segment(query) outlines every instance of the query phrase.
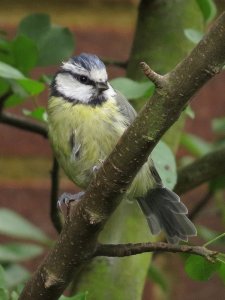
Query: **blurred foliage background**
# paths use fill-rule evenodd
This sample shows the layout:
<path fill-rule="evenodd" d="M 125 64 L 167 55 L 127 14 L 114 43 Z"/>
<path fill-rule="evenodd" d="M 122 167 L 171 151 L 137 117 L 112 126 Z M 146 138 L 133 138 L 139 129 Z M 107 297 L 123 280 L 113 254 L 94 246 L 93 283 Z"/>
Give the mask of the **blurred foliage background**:
<path fill-rule="evenodd" d="M 0 202 L 1 206 L 0 213 L 0 260 L 2 264 L 0 271 L 0 299 L 16 299 L 24 281 L 37 266 L 46 251 L 52 244 L 57 235 L 50 218 L 50 193 L 51 189 L 50 174 L 52 167 L 52 153 L 45 135 L 46 117 L 45 107 L 48 95 L 48 86 L 52 76 L 61 62 L 74 54 L 88 52 L 97 54 L 107 63 L 112 85 L 122 91 L 138 110 L 154 90 L 153 85 L 145 80 L 139 71 L 138 62 L 144 59 L 157 71 L 164 73 L 170 70 L 199 41 L 218 13 L 225 8 L 222 1 L 171 1 L 170 5 L 165 1 L 149 1 L 146 12 L 136 23 L 138 15 L 138 1 L 119 0 L 115 1 L 22 1 L 2 0 L 0 15 L 0 88 L 1 109 L 0 128 L 1 135 L 0 146 Z M 182 118 L 166 136 L 163 142 L 155 152 L 154 158 L 164 182 L 173 187 L 176 181 L 175 155 L 178 168 L 186 165 L 224 145 L 225 130 L 224 79 L 223 73 L 212 80 L 196 95 L 192 105 L 187 108 Z M 192 257 L 186 258 L 168 254 L 156 256 L 148 271 L 143 299 L 209 299 L 214 296 L 221 300 L 224 291 L 225 269 L 223 264 L 210 264 Z M 190 241 L 196 244 L 213 243 L 219 251 L 224 249 L 224 240 L 223 236 L 225 219 L 224 196 L 224 176 L 201 186 L 185 195 L 184 200 L 191 211 L 201 201 L 202 207 L 195 220 L 199 227 L 199 237 Z M 60 173 L 60 192 L 67 191 L 74 192 L 75 187 Z M 87 286 L 81 284 L 81 293 L 70 299 L 93 299 L 91 288 L 86 294 Z M 42 134 L 37 134 L 17 128 L 24 121 L 38 129 Z M 123 285 L 117 282 L 120 287 L 129 289 L 129 279 Z M 147 256 L 139 263 L 145 263 L 151 259 Z M 123 295 L 116 298 L 125 300 Z"/>

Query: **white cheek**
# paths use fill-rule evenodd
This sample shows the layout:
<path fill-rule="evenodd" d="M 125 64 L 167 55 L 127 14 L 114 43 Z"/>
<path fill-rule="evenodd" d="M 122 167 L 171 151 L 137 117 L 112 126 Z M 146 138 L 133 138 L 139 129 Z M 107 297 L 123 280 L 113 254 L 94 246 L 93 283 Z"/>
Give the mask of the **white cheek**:
<path fill-rule="evenodd" d="M 56 81 L 57 86 L 60 93 L 69 98 L 73 100 L 77 100 L 83 102 L 83 103 L 87 103 L 92 96 L 93 94 L 93 88 L 90 86 L 82 84 L 74 79 L 71 75 L 67 75 L 61 74 L 57 76 Z"/>

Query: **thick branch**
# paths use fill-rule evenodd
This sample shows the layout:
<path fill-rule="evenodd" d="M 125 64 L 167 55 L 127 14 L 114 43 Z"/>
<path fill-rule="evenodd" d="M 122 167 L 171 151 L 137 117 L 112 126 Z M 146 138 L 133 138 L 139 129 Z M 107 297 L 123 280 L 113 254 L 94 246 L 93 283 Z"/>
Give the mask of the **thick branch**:
<path fill-rule="evenodd" d="M 196 47 L 187 58 L 182 61 L 174 70 L 165 76 L 163 88 L 156 90 L 154 95 L 142 110 L 133 123 L 126 131 L 110 155 L 91 182 L 82 200 L 78 202 L 71 212 L 70 220 L 67 221 L 55 245 L 39 268 L 27 284 L 21 295 L 20 300 L 58 299 L 74 274 L 78 274 L 85 263 L 93 257 L 97 244 L 98 235 L 105 223 L 121 201 L 121 195 L 131 182 L 137 172 L 146 160 L 156 144 L 165 132 L 178 118 L 188 101 L 201 86 L 222 69 L 225 61 L 224 45 L 225 41 L 225 14 L 223 14 L 200 43 Z"/>
<path fill-rule="evenodd" d="M 217 253 L 216 251 L 212 251 L 204 247 L 197 246 L 181 245 L 174 245 L 166 243 L 161 242 L 157 243 L 148 243 L 126 244 L 119 244 L 115 245 L 111 244 L 99 244 L 96 250 L 95 255 L 96 256 L 122 257 L 128 256 L 135 255 L 147 252 L 158 252 L 187 253 L 202 256 L 211 261 L 214 261 L 215 257 Z"/>
<path fill-rule="evenodd" d="M 182 194 L 198 186 L 203 183 L 225 174 L 225 147 L 219 149 L 209 153 L 205 155 L 201 158 L 190 164 L 178 170 L 178 181 L 175 190 L 178 194 Z"/>
<path fill-rule="evenodd" d="M 46 138 L 47 138 L 47 130 L 45 126 L 40 124 L 35 123 L 30 121 L 25 118 L 9 113 L 2 113 L 0 116 L 0 123 L 6 124 L 17 128 L 35 133 L 39 134 Z"/>

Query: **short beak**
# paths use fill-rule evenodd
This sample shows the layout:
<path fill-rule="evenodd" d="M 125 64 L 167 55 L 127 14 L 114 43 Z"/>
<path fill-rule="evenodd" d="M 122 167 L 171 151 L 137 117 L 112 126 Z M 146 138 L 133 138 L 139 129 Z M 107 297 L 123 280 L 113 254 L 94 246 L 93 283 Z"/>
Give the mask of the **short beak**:
<path fill-rule="evenodd" d="M 109 87 L 108 88 L 108 83 L 106 82 L 98 82 L 96 83 L 96 87 L 100 93 L 101 92 L 102 92 L 108 89 Z"/>

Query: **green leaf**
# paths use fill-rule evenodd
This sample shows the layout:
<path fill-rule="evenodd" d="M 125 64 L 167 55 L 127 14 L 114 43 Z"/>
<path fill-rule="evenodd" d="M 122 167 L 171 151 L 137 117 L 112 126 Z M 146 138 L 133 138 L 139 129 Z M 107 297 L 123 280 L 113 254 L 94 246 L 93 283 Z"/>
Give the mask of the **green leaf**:
<path fill-rule="evenodd" d="M 9 90 L 10 86 L 8 82 L 4 79 L 0 78 L 0 95 L 3 95 L 4 94 Z"/>
<path fill-rule="evenodd" d="M 192 134 L 186 133 L 182 133 L 180 141 L 181 145 L 185 147 L 190 153 L 197 157 L 200 157 L 209 152 L 213 149 L 212 148 L 211 144 L 208 143 L 199 137 L 196 136 Z"/>
<path fill-rule="evenodd" d="M 220 233 L 217 232 L 207 228 L 203 226 L 198 226 L 198 236 L 199 236 L 204 239 L 204 240 L 208 242 L 209 241 L 214 240 L 216 241 L 213 243 L 216 244 L 221 245 L 225 245 L 225 237 L 219 238 L 221 239 L 216 240 L 215 239 L 219 236 Z"/>
<path fill-rule="evenodd" d="M 22 97 L 18 95 L 14 94 L 13 94 L 11 95 L 10 95 L 4 103 L 4 108 L 7 108 L 19 105 L 24 102 L 25 99 Z"/>
<path fill-rule="evenodd" d="M 185 110 L 186 115 L 192 119 L 196 118 L 195 117 L 195 113 L 192 109 L 190 105 L 188 105 Z"/>
<path fill-rule="evenodd" d="M 192 43 L 196 44 L 202 39 L 204 34 L 201 32 L 194 29 L 188 28 L 189 29 L 184 29 L 184 33 L 188 40 L 190 40 Z"/>
<path fill-rule="evenodd" d="M 0 62 L 0 77 L 4 78 L 13 79 L 24 79 L 25 77 L 20 71 L 13 67 L 3 62 Z"/>
<path fill-rule="evenodd" d="M 72 54 L 74 50 L 74 39 L 72 33 L 66 28 L 56 27 L 52 27 L 42 38 L 39 43 L 38 48 L 39 46 L 39 54 L 38 65 L 40 66 L 44 66 L 57 64 L 61 63 L 62 59 L 64 59 L 69 58 Z"/>
<path fill-rule="evenodd" d="M 208 261 L 204 258 L 200 256 L 190 255 L 186 261 L 185 264 L 185 270 L 189 277 L 193 279 L 194 280 L 204 281 L 209 279 L 213 274 L 214 273 L 220 268 L 221 264 L 218 262 L 212 263 Z"/>
<path fill-rule="evenodd" d="M 168 286 L 168 282 L 165 276 L 159 268 L 153 265 L 151 265 L 148 271 L 148 278 L 149 278 L 161 288 L 163 292 L 168 292 L 169 288 Z"/>
<path fill-rule="evenodd" d="M 10 243 L 8 244 L 4 244 L 0 245 L 0 261 L 3 262 L 11 262 L 9 263 L 19 262 L 31 259 L 43 253 L 43 248 L 37 245 L 21 243 Z"/>
<path fill-rule="evenodd" d="M 88 292 L 86 291 L 87 292 L 77 294 L 73 296 L 69 297 L 62 296 L 58 299 L 61 300 L 87 300 L 87 298 Z"/>
<path fill-rule="evenodd" d="M 30 78 L 24 78 L 26 79 L 21 79 L 16 81 L 23 87 L 26 92 L 33 96 L 34 95 L 40 94 L 45 88 L 45 85 L 42 83 L 36 80 L 28 79 Z"/>
<path fill-rule="evenodd" d="M 18 238 L 22 238 L 27 239 L 34 241 L 38 241 L 42 243 L 49 243 L 48 237 L 46 236 L 44 232 L 34 225 L 15 212 L 5 208 L 1 208 L 3 209 L 0 209 L 0 233 L 10 236 Z"/>
<path fill-rule="evenodd" d="M 11 44 L 12 43 L 3 38 L 0 38 L 0 61 L 4 62 L 5 63 L 10 65 L 13 64 L 14 60 L 12 53 Z"/>
<path fill-rule="evenodd" d="M 25 36 L 21 35 L 16 37 L 12 44 L 12 48 L 15 60 L 16 67 L 24 73 L 26 73 L 36 66 L 36 62 L 37 64 L 38 52 L 37 47 L 35 43 L 29 38 Z"/>
<path fill-rule="evenodd" d="M 35 42 L 38 49 L 38 66 L 44 66 L 58 64 L 63 60 L 71 56 L 74 50 L 74 38 L 72 33 L 67 28 L 63 28 L 59 26 L 52 26 L 50 23 L 50 19 L 48 15 L 44 14 L 34 14 L 29 16 L 22 20 L 19 27 L 19 33 L 25 35 L 31 39 Z"/>
<path fill-rule="evenodd" d="M 46 33 L 50 28 L 50 19 L 49 15 L 41 13 L 36 13 L 30 15 L 26 17 L 20 22 L 18 30 L 19 34 L 27 36 L 38 44 L 40 40 Z"/>
<path fill-rule="evenodd" d="M 0 265 L 0 288 L 5 288 L 7 286 L 6 283 L 6 276 L 4 268 L 3 269 L 2 265 Z"/>
<path fill-rule="evenodd" d="M 210 181 L 210 182 L 209 186 L 210 190 L 215 192 L 216 191 L 225 189 L 225 175 L 222 176 L 217 178 L 216 178 Z"/>
<path fill-rule="evenodd" d="M 199 5 L 201 11 L 205 22 L 208 23 L 213 20 L 216 16 L 217 12 L 217 9 L 215 4 L 213 0 L 197 0 L 197 4 Z"/>
<path fill-rule="evenodd" d="M 21 284 L 17 285 L 14 289 L 15 294 L 14 295 L 12 292 L 11 296 L 13 294 L 13 297 L 15 295 L 20 295 L 22 292 L 24 288 L 24 283 Z M 18 299 L 18 296 L 17 298 L 14 299 L 19 300 Z M 13 300 L 13 299 L 9 299 L 12 300 Z"/>
<path fill-rule="evenodd" d="M 47 75 L 43 74 L 39 79 L 40 81 L 48 85 L 49 87 L 53 79 L 53 76 L 49 75 Z"/>
<path fill-rule="evenodd" d="M 13 291 L 10 296 L 10 300 L 18 300 L 19 298 L 19 294 L 17 292 Z"/>
<path fill-rule="evenodd" d="M 224 283 L 225 283 L 225 262 L 223 263 L 221 263 L 221 265 L 218 271 L 219 276 Z"/>
<path fill-rule="evenodd" d="M 5 267 L 5 274 L 6 286 L 11 289 L 26 281 L 29 278 L 30 274 L 28 270 L 21 266 L 17 264 L 10 264 Z"/>
<path fill-rule="evenodd" d="M 3 300 L 9 300 L 9 298 L 8 291 L 6 289 L 0 288 L 0 299 Z"/>
<path fill-rule="evenodd" d="M 6 51 L 10 51 L 11 49 L 11 45 L 9 41 L 4 38 L 0 38 L 0 52 L 2 50 Z"/>
<path fill-rule="evenodd" d="M 113 88 L 118 90 L 128 99 L 136 99 L 144 97 L 149 97 L 153 94 L 154 90 L 154 84 L 149 81 L 147 82 L 139 82 L 132 80 L 128 78 L 123 77 L 119 77 L 110 81 L 110 83 L 113 87 Z"/>
<path fill-rule="evenodd" d="M 37 108 L 32 111 L 26 110 L 28 109 L 23 109 L 23 114 L 27 116 L 31 117 L 39 121 L 46 122 L 47 122 L 47 113 L 45 108 L 43 107 L 39 107 Z"/>
<path fill-rule="evenodd" d="M 213 131 L 219 134 L 221 134 L 225 135 L 225 117 L 223 117 L 219 118 L 213 119 L 212 123 L 212 127 Z"/>
<path fill-rule="evenodd" d="M 9 82 L 10 80 L 10 86 L 13 92 L 14 93 L 22 98 L 26 98 L 29 97 L 29 93 L 27 93 L 24 89 L 17 81 L 17 80 L 10 79 Z"/>
<path fill-rule="evenodd" d="M 151 157 L 153 160 L 156 168 L 160 176 L 165 187 L 170 188 L 168 189 L 173 189 L 177 181 L 176 163 L 174 155 L 170 148 L 169 148 L 165 142 L 160 141 L 156 146 L 153 151 Z"/>

